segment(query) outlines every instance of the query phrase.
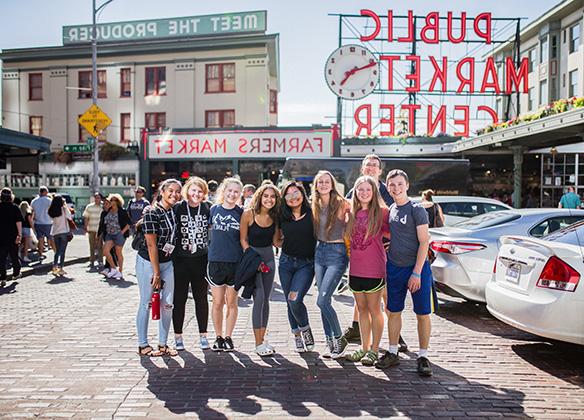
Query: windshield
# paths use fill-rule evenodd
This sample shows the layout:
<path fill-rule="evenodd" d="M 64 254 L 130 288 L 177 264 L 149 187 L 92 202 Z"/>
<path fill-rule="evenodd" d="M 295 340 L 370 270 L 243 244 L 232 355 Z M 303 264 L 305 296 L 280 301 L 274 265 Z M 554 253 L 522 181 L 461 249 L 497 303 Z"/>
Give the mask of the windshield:
<path fill-rule="evenodd" d="M 455 227 L 472 230 L 476 230 L 495 226 L 515 220 L 521 217 L 519 214 L 506 210 L 504 211 L 499 211 L 491 212 L 476 216 L 458 223 L 454 225 Z"/>
<path fill-rule="evenodd" d="M 541 238 L 543 240 L 554 242 L 579 246 L 581 246 L 581 238 L 584 238 L 584 220 L 570 225 L 562 229 L 549 234 Z"/>

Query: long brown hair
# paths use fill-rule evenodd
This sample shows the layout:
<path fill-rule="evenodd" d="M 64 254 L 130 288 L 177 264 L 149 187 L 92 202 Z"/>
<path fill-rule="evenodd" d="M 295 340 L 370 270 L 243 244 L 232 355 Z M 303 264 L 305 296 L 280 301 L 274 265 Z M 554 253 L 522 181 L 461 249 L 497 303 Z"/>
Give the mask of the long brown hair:
<path fill-rule="evenodd" d="M 264 184 L 259 187 L 255 192 L 251 200 L 250 207 L 253 210 L 254 214 L 259 214 L 261 210 L 262 204 L 261 202 L 262 196 L 266 190 L 271 189 L 274 191 L 275 196 L 276 200 L 275 204 L 272 208 L 268 210 L 268 214 L 276 224 L 278 221 L 278 216 L 281 203 L 281 199 L 280 192 L 274 184 Z"/>
<path fill-rule="evenodd" d="M 314 178 L 312 186 L 312 209 L 315 233 L 317 236 L 320 230 L 320 226 L 321 222 L 320 217 L 320 212 L 322 208 L 322 199 L 316 187 L 319 179 L 325 176 L 329 176 L 332 184 L 328 206 L 328 216 L 326 222 L 325 229 L 326 237 L 328 238 L 337 217 L 340 208 L 345 203 L 345 199 L 338 193 L 336 180 L 333 175 L 327 170 L 322 170 L 318 172 Z"/>
<path fill-rule="evenodd" d="M 368 216 L 367 229 L 365 237 L 366 239 L 377 235 L 381 229 L 383 220 L 383 210 L 386 206 L 379 192 L 378 182 L 369 176 L 361 176 L 356 181 L 353 188 L 353 192 L 351 200 L 351 210 L 347 230 L 348 234 L 352 236 L 355 227 L 356 213 L 362 209 L 362 205 L 357 196 L 357 189 L 361 184 L 366 183 L 371 185 L 373 194 L 372 199 L 368 207 Z"/>

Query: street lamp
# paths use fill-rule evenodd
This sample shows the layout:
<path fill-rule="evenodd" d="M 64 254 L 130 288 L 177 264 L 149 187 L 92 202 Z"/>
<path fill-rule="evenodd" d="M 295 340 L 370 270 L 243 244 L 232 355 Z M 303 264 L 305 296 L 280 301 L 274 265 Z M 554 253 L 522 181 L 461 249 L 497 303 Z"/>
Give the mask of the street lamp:
<path fill-rule="evenodd" d="M 102 9 L 114 0 L 108 0 L 106 1 L 98 7 L 96 7 L 96 0 L 93 0 L 92 9 L 92 85 L 92 103 L 97 106 L 97 29 L 96 25 L 97 15 Z M 99 192 L 100 183 L 99 174 L 99 158 L 98 137 L 93 138 L 94 143 L 93 158 L 93 170 L 92 181 L 91 183 L 93 192 Z"/>

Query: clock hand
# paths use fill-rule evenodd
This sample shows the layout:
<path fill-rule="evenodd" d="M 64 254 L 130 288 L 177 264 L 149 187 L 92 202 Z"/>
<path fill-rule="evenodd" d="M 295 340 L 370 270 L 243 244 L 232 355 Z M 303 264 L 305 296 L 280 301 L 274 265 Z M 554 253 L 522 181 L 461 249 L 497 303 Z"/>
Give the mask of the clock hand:
<path fill-rule="evenodd" d="M 345 72 L 345 76 L 343 80 L 341 81 L 340 86 L 344 85 L 347 80 L 353 75 L 357 72 L 374 66 L 377 65 L 377 62 L 373 61 L 368 64 L 364 66 L 360 67 L 355 67 L 349 71 Z"/>

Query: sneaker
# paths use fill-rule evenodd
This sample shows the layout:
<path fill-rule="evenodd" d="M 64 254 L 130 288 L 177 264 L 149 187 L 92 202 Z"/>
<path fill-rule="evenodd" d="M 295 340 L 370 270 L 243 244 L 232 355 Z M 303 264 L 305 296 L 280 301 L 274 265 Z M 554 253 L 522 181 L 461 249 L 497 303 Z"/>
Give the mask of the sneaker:
<path fill-rule="evenodd" d="M 375 352 L 371 350 L 370 350 L 365 353 L 365 354 L 360 361 L 361 361 L 362 365 L 367 366 L 374 366 L 374 365 L 378 360 L 378 352 Z"/>
<path fill-rule="evenodd" d="M 221 336 L 217 336 L 215 341 L 212 347 L 212 351 L 217 352 L 219 352 L 224 351 L 225 347 L 225 341 Z"/>
<path fill-rule="evenodd" d="M 305 352 L 306 350 L 304 346 L 304 342 L 302 336 L 300 335 L 296 335 L 294 336 L 296 352 L 301 353 Z"/>
<path fill-rule="evenodd" d="M 326 341 L 325 348 L 322 353 L 322 357 L 325 358 L 331 358 L 333 347 L 333 339 L 330 337 L 326 337 Z"/>
<path fill-rule="evenodd" d="M 182 335 L 181 337 L 175 338 L 175 346 L 176 350 L 181 351 L 185 350 L 184 341 Z"/>
<path fill-rule="evenodd" d="M 307 351 L 313 351 L 314 349 L 315 343 L 314 338 L 312 332 L 310 328 L 306 329 L 308 330 L 302 331 L 301 332 L 301 336 Z"/>
<path fill-rule="evenodd" d="M 387 352 L 376 362 L 375 362 L 374 366 L 379 369 L 385 369 L 399 364 L 400 360 L 398 354 L 390 353 L 391 352 Z"/>
<path fill-rule="evenodd" d="M 199 341 L 201 350 L 208 350 L 210 347 L 208 340 L 206 336 L 200 336 L 200 340 Z"/>
<path fill-rule="evenodd" d="M 225 337 L 224 344 L 224 348 L 223 346 L 224 351 L 229 351 L 227 352 L 234 351 L 234 345 L 231 337 L 227 336 L 229 337 Z"/>
<path fill-rule="evenodd" d="M 362 360 L 365 357 L 366 353 L 363 349 L 358 349 L 349 355 L 345 355 L 345 360 L 352 362 L 358 362 Z"/>
<path fill-rule="evenodd" d="M 429 361 L 426 357 L 419 357 L 417 360 L 417 371 L 420 376 L 422 376 L 427 377 L 432 376 L 432 369 L 431 365 Z"/>
<path fill-rule="evenodd" d="M 114 278 L 116 280 L 121 280 L 123 279 L 123 275 L 121 271 L 115 270 L 115 272 L 112 278 Z"/>
<path fill-rule="evenodd" d="M 339 359 L 343 357 L 345 353 L 347 347 L 349 343 L 348 342 L 343 336 L 340 337 L 335 339 L 333 339 L 333 350 L 330 356 L 334 359 Z"/>
<path fill-rule="evenodd" d="M 107 277 L 110 272 L 110 268 L 105 268 L 100 271 L 100 274 L 105 275 Z"/>
<path fill-rule="evenodd" d="M 271 349 L 265 344 L 267 343 L 263 343 L 257 346 L 256 345 L 255 351 L 259 356 L 264 357 L 273 355 L 274 353 L 273 349 Z"/>
<path fill-rule="evenodd" d="M 29 258 L 27 257 L 29 256 L 26 256 L 22 258 L 22 261 L 26 263 L 30 263 L 33 261 Z"/>
<path fill-rule="evenodd" d="M 351 326 L 346 329 L 343 335 L 346 340 L 350 343 L 359 344 L 361 344 L 360 330 L 359 327 L 353 328 L 355 327 Z"/>
<path fill-rule="evenodd" d="M 406 353 L 408 351 L 408 347 L 406 342 L 404 340 L 400 334 L 399 340 L 399 344 L 398 351 L 402 353 Z"/>

